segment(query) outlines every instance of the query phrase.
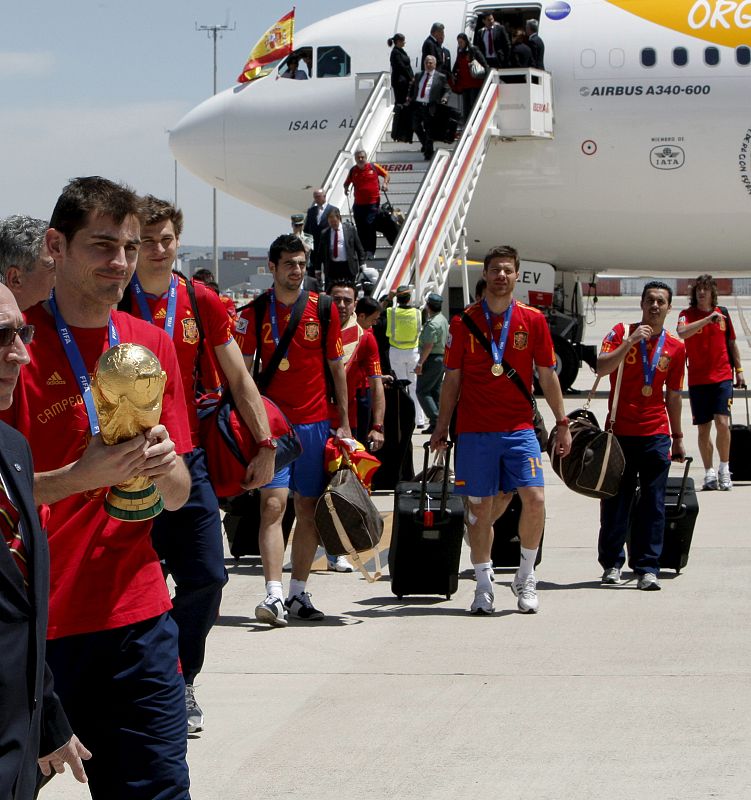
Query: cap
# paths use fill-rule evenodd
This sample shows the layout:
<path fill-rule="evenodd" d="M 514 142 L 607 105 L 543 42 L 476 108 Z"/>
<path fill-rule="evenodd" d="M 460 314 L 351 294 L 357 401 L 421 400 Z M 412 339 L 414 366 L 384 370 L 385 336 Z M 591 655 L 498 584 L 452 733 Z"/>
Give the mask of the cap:
<path fill-rule="evenodd" d="M 396 295 L 399 296 L 411 295 L 412 289 L 406 285 L 402 285 L 396 288 Z"/>
<path fill-rule="evenodd" d="M 291 219 L 292 225 L 303 224 L 305 219 L 305 214 L 292 214 Z"/>
<path fill-rule="evenodd" d="M 441 306 L 443 302 L 442 296 L 436 293 L 431 293 L 427 295 L 426 301 L 431 304 Z"/>

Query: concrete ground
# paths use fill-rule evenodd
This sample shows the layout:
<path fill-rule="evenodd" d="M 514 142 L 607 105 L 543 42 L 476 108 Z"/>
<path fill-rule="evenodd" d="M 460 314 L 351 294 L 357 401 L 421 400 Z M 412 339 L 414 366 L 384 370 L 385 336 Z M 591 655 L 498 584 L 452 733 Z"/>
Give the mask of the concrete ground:
<path fill-rule="evenodd" d="M 666 571 L 661 592 L 637 592 L 633 579 L 615 588 L 601 588 L 596 553 L 599 503 L 570 492 L 548 468 L 547 515 L 543 559 L 539 569 L 540 614 L 520 615 L 509 587 L 512 572 L 496 572 L 496 614 L 491 618 L 471 618 L 467 612 L 475 586 L 468 571 L 452 599 L 411 598 L 399 602 L 391 593 L 387 576 L 371 586 L 358 574 L 315 573 L 308 584 L 315 603 L 329 615 L 320 623 L 291 622 L 286 630 L 256 624 L 252 611 L 265 592 L 259 563 L 228 558 L 229 581 L 218 624 L 210 636 L 205 668 L 195 687 L 206 716 L 206 730 L 188 738 L 193 799 L 280 798 L 380 800 L 455 800 L 463 797 L 553 800 L 629 800 L 644 796 L 660 800 L 737 800 L 751 796 L 751 769 L 748 756 L 751 737 L 751 647 L 749 643 L 751 551 L 748 519 L 751 484 L 736 484 L 732 492 L 699 494 L 700 510 L 688 567 L 679 575 Z M 586 341 L 597 344 L 615 322 L 638 320 L 638 297 L 602 300 Z M 69 800 L 89 796 L 68 774 L 55 779 L 41 797 Z M 687 451 L 699 459 L 686 400 L 683 414 Z M 390 515 L 392 495 L 377 496 L 378 507 Z M 602 395 L 591 406 L 602 423 L 606 412 Z M 677 299 L 667 325 L 673 330 L 682 301 Z M 582 396 L 565 399 L 569 411 L 583 404 Z M 591 383 L 586 367 L 576 385 L 582 389 Z M 426 437 L 414 436 L 416 460 Z M 702 468 L 695 462 L 691 473 L 701 485 Z M 742 352 L 748 364 L 749 344 L 741 337 Z M 465 546 L 461 569 L 471 567 Z M 387 554 L 390 522 L 381 549 Z"/>

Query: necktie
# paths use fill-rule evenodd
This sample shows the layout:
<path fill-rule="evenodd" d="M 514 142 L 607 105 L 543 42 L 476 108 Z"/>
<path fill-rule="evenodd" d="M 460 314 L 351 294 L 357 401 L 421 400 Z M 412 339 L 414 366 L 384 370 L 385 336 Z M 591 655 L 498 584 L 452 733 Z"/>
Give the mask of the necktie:
<path fill-rule="evenodd" d="M 18 567 L 21 573 L 26 587 L 28 587 L 27 553 L 19 530 L 20 516 L 18 511 L 9 498 L 1 481 L 0 484 L 0 527 L 14 562 Z"/>
<path fill-rule="evenodd" d="M 333 256 L 335 260 L 338 256 L 338 241 L 339 237 L 337 229 L 333 229 Z"/>
<path fill-rule="evenodd" d="M 429 77 L 428 73 L 426 72 L 423 78 L 423 81 L 422 86 L 420 92 L 420 98 L 424 98 L 425 97 L 427 85 Z"/>
<path fill-rule="evenodd" d="M 486 38 L 487 56 L 494 56 L 493 38 L 492 33 L 492 29 L 486 29 Z"/>

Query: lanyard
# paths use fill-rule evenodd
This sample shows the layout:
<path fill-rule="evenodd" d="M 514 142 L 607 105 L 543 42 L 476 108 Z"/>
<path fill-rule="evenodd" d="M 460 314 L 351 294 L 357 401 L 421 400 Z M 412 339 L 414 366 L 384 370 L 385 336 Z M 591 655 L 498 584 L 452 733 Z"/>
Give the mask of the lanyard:
<path fill-rule="evenodd" d="M 172 274 L 167 295 L 168 299 L 167 309 L 164 330 L 172 340 L 173 339 L 176 313 L 178 280 L 176 275 Z M 131 282 L 131 286 L 135 294 L 139 307 L 142 319 L 153 324 L 154 322 L 146 297 L 146 294 L 138 278 L 136 273 L 134 273 Z"/>
<path fill-rule="evenodd" d="M 663 329 L 654 351 L 651 365 L 649 362 L 645 340 L 641 340 L 640 343 L 644 380 L 644 385 L 651 387 L 654 379 L 656 368 L 662 353 L 666 336 L 666 329 Z"/>
<path fill-rule="evenodd" d="M 77 381 L 86 408 L 92 437 L 100 433 L 98 417 L 91 392 L 89 375 L 78 347 L 71 332 L 60 313 L 56 302 L 54 288 L 49 299 L 50 307 L 53 313 L 58 334 L 64 349 L 65 354 Z M 110 348 L 119 344 L 119 335 L 110 314 L 108 322 L 108 340 Z"/>
<path fill-rule="evenodd" d="M 279 333 L 275 294 L 273 288 L 270 291 L 269 316 L 270 320 L 272 337 L 276 348 L 278 347 L 280 339 Z M 285 351 L 284 358 L 286 359 L 287 354 Z"/>
<path fill-rule="evenodd" d="M 504 356 L 510 325 L 511 317 L 515 301 L 512 301 L 504 313 L 503 318 L 503 324 L 499 343 L 496 344 L 491 316 L 487 301 L 483 299 L 482 303 L 482 307 L 487 323 L 490 335 L 490 341 L 494 365 L 500 366 Z"/>

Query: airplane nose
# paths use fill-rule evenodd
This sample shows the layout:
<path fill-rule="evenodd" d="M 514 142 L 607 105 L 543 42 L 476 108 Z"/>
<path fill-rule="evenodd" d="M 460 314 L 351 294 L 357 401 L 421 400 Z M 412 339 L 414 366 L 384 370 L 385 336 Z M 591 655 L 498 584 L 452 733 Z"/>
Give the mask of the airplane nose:
<path fill-rule="evenodd" d="M 226 181 L 225 136 L 224 125 L 226 105 L 226 94 L 222 93 L 208 99 L 192 110 L 169 132 L 169 146 L 176 160 L 194 174 L 219 189 Z"/>

